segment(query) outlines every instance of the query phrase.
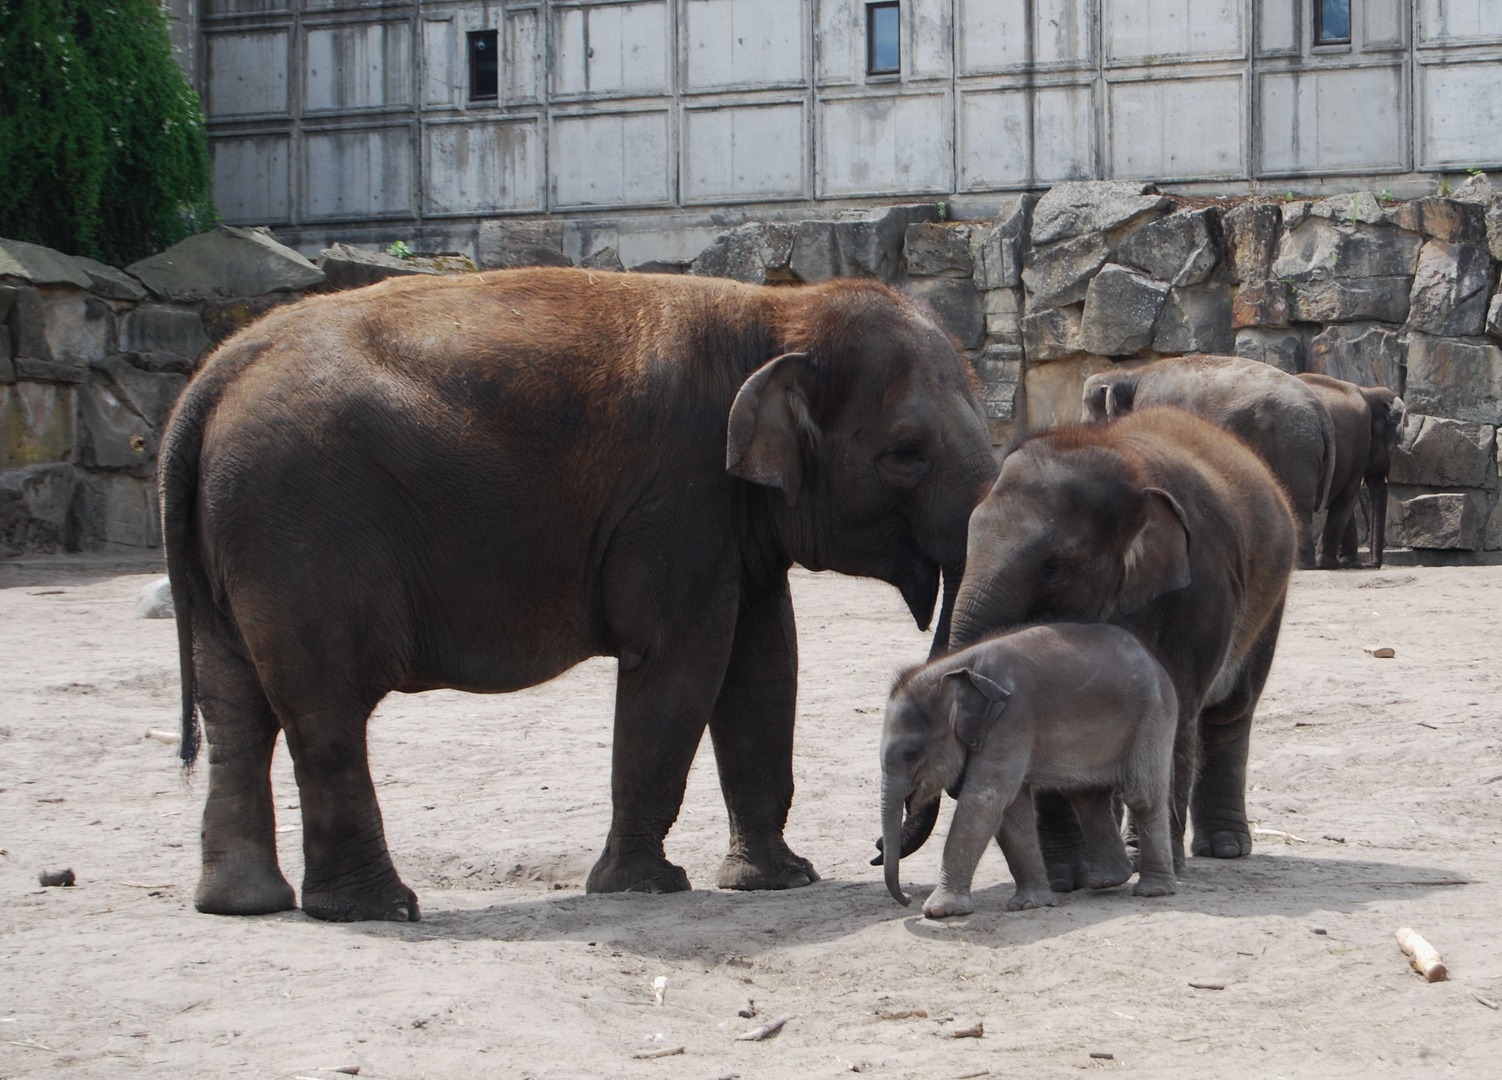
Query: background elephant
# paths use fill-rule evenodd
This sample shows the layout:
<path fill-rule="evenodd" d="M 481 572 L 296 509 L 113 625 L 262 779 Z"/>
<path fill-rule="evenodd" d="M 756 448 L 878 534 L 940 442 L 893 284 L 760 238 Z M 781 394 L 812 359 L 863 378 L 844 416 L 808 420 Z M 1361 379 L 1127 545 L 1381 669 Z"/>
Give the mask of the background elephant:
<path fill-rule="evenodd" d="M 1393 451 L 1401 439 L 1407 418 L 1406 404 L 1387 387 L 1365 387 L 1321 374 L 1302 374 L 1297 377 L 1319 396 L 1332 417 L 1336 431 L 1336 460 L 1327 515 L 1316 554 L 1316 565 L 1323 569 L 1360 566 L 1355 512 L 1362 483 L 1366 484 L 1369 502 L 1368 533 L 1372 568 L 1383 564 L 1387 502 L 1387 478 Z"/>
<path fill-rule="evenodd" d="M 366 719 L 384 694 L 443 688 L 502 693 L 543 682 L 590 655 L 619 657 L 609 839 L 587 882 L 591 891 L 687 889 L 686 874 L 665 859 L 661 842 L 677 816 L 692 757 L 709 726 L 732 833 L 718 884 L 733 888 L 792 888 L 818 877 L 782 840 L 790 802 L 797 652 L 786 573 L 791 563 L 883 579 L 898 586 L 920 626 L 928 626 L 943 572 L 947 581 L 935 646 L 943 647 L 964 558 L 966 521 L 997 470 L 970 366 L 923 307 L 876 283 L 835 282 L 804 289 L 755 287 L 719 280 L 548 269 L 402 279 L 277 310 L 221 347 L 182 396 L 160 456 L 164 530 L 182 656 L 184 760 L 196 755 L 195 701 L 203 710 L 210 759 L 198 909 L 225 914 L 288 909 L 294 894 L 277 867 L 269 768 L 277 732 L 286 736 L 300 792 L 306 861 L 302 907 L 320 919 L 417 919 L 419 906 L 390 861 L 366 760 Z"/>
<path fill-rule="evenodd" d="M 1251 837 L 1245 813 L 1245 772 L 1252 718 L 1276 647 L 1295 544 L 1295 528 L 1286 495 L 1258 456 L 1225 431 L 1179 409 L 1147 409 L 1107 425 L 1057 429 L 1031 436 L 1007 456 L 993 489 L 971 517 L 965 575 L 957 598 L 950 642 L 955 649 L 1012 627 L 1047 621 L 1110 622 L 1133 632 L 1169 674 L 1180 702 L 1175 753 L 1173 838 L 1176 858 L 1182 858 L 1187 812 L 1193 806 L 1195 854 L 1227 858 L 1249 854 Z M 1053 889 L 1066 892 L 1087 882 L 1083 838 L 1068 802 L 1053 794 L 1038 798 L 1040 842 Z"/>
<path fill-rule="evenodd" d="M 1235 434 L 1258 452 L 1288 493 L 1299 525 L 1298 567 L 1314 567 L 1313 515 L 1325 507 L 1331 495 L 1336 443 L 1334 422 L 1318 396 L 1298 379 L 1264 362 L 1229 356 L 1194 355 L 1160 360 L 1137 369 L 1096 373 L 1086 381 L 1083 392 L 1083 420 L 1098 423 L 1124 415 L 1135 408 L 1166 405 L 1183 408 Z"/>

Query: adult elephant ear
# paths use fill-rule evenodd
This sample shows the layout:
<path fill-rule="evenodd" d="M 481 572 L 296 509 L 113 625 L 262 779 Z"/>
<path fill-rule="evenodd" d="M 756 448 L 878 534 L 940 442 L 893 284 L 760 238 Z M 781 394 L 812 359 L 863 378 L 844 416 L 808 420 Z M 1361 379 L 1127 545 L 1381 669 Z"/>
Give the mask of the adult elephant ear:
<path fill-rule="evenodd" d="M 1141 493 L 1146 505 L 1142 523 L 1127 545 L 1123 554 L 1124 572 L 1117 608 L 1123 615 L 1136 612 L 1161 594 L 1186 587 L 1191 581 L 1189 558 L 1190 534 L 1187 518 L 1182 507 L 1167 491 L 1147 486 Z"/>
<path fill-rule="evenodd" d="M 786 353 L 761 366 L 743 383 L 730 409 L 727 439 L 726 469 L 730 475 L 784 491 L 789 506 L 796 504 L 803 474 L 802 444 L 813 442 L 818 433 L 809 413 L 805 388 L 811 359 L 805 353 Z"/>

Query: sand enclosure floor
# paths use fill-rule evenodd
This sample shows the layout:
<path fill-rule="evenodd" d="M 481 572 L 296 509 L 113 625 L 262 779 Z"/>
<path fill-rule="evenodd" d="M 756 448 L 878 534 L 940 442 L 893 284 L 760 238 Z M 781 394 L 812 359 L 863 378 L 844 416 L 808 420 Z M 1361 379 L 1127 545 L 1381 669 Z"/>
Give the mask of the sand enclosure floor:
<path fill-rule="evenodd" d="M 170 748 L 143 733 L 176 725 L 175 624 L 132 619 L 135 592 L 160 573 L 151 563 L 93 558 L 11 560 L 0 572 L 0 1077 L 117 1076 L 338 1077 L 327 1068 L 359 1065 L 363 1078 L 617 1077 L 1059 1076 L 1104 1069 L 1157 1078 L 1497 1075 L 1502 1041 L 1502 1003 L 1502 750 L 1499 746 L 1502 567 L 1296 574 L 1279 652 L 1254 731 L 1249 794 L 1257 851 L 1242 861 L 1190 860 L 1175 897 L 1146 901 L 1124 889 L 1066 897 L 1057 909 L 1007 914 L 1008 872 L 994 844 L 977 873 L 976 915 L 938 924 L 892 902 L 868 861 L 879 826 L 877 741 L 890 674 L 926 651 L 895 590 L 876 582 L 794 573 L 803 662 L 790 843 L 825 876 L 809 889 L 738 895 L 708 888 L 726 845 L 726 820 L 706 739 L 667 850 L 701 889 L 676 896 L 584 896 L 581 883 L 607 833 L 613 661 L 595 660 L 540 688 L 494 698 L 449 692 L 389 697 L 372 720 L 372 762 L 395 864 L 422 901 L 421 924 L 319 924 L 296 912 L 253 918 L 206 917 L 191 909 L 204 775 L 184 784 Z M 295 886 L 302 878 L 298 794 L 280 749 L 274 773 L 283 869 Z M 1425 934 L 1450 964 L 1450 981 L 1429 985 L 1407 968 L 1392 934 L 1406 924 Z M 903 879 L 921 898 L 937 879 L 939 837 L 903 864 Z M 793 1016 L 765 1042 L 735 1040 L 760 1020 Z M 39 870 L 74 869 L 78 887 L 39 889 Z M 680 1046 L 683 1054 L 647 1061 L 633 1055 Z M 980 1020 L 983 1038 L 944 1037 Z M 1370 644 L 1394 646 L 1393 660 L 1363 654 Z M 666 1003 L 652 1003 L 655 977 L 667 977 Z M 736 1016 L 754 998 L 757 1020 Z"/>

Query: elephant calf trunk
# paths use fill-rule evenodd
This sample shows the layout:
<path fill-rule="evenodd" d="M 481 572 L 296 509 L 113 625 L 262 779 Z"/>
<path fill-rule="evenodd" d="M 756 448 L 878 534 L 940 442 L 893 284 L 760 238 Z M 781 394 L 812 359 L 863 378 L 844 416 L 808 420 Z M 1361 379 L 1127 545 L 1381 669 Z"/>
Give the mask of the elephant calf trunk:
<path fill-rule="evenodd" d="M 884 778 L 882 799 L 883 807 L 883 838 L 885 882 L 890 895 L 905 907 L 911 905 L 911 897 L 900 889 L 899 870 L 902 851 L 901 837 L 904 803 L 904 798 L 901 787 Z"/>

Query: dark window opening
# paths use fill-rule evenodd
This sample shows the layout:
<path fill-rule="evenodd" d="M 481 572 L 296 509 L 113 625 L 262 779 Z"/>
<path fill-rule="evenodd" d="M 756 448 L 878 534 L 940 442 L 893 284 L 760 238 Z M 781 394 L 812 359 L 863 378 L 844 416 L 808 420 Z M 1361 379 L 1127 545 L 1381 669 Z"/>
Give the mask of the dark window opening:
<path fill-rule="evenodd" d="M 494 30 L 471 31 L 467 35 L 468 47 L 469 99 L 494 99 L 498 97 L 499 52 L 498 47 L 498 31 Z"/>
<path fill-rule="evenodd" d="M 898 2 L 886 2 L 867 4 L 867 74 L 895 74 L 900 72 L 900 6 Z"/>
<path fill-rule="evenodd" d="M 1349 44 L 1351 40 L 1350 23 L 1350 0 L 1314 0 L 1314 41 L 1316 45 Z"/>

